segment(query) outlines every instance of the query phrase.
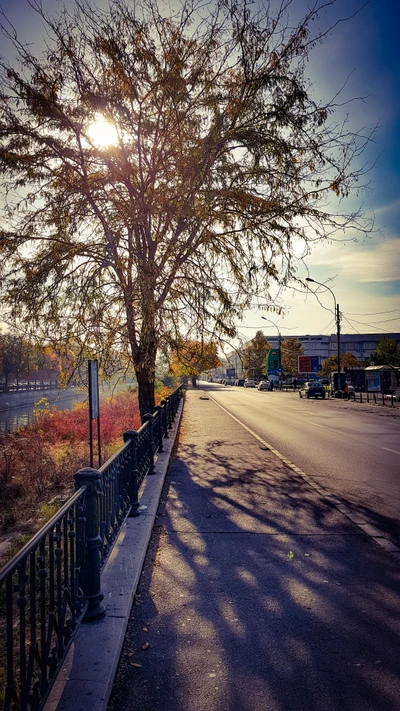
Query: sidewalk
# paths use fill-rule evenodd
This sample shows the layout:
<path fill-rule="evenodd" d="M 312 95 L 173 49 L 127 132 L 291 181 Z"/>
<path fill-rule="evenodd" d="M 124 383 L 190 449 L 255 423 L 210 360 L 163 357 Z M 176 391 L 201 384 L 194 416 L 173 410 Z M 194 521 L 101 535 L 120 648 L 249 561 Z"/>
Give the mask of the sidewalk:
<path fill-rule="evenodd" d="M 145 565 L 132 612 L 108 711 L 400 711 L 400 564 L 243 427 L 222 410 L 202 390 L 188 390 L 177 454 L 169 469 Z"/>

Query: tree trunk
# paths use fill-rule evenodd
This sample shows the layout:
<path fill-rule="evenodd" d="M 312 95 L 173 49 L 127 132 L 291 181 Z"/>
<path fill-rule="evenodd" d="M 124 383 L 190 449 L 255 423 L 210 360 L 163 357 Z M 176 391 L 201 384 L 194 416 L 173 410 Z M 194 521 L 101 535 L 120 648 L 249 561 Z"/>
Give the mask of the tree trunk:
<path fill-rule="evenodd" d="M 140 416 L 142 421 L 145 415 L 153 412 L 155 404 L 155 392 L 154 394 L 155 382 L 154 371 L 143 367 L 138 367 L 136 370 L 136 377 L 138 384 L 138 395 Z"/>

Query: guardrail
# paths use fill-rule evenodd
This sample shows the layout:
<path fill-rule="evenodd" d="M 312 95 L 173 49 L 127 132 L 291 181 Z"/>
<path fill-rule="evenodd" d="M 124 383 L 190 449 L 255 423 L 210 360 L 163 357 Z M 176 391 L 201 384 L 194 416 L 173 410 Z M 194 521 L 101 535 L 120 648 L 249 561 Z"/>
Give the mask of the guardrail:
<path fill-rule="evenodd" d="M 124 445 L 98 470 L 87 468 L 75 473 L 75 493 L 49 521 L 0 572 L 0 690 L 0 707 L 5 711 L 39 711 L 43 706 L 77 628 L 82 620 L 91 621 L 101 618 L 105 612 L 101 587 L 101 570 L 126 517 L 139 515 L 139 491 L 145 476 L 154 474 L 154 455 L 163 450 L 163 438 L 167 437 L 182 398 L 183 386 L 180 386 L 155 409 L 154 414 L 147 415 L 139 430 L 129 430 L 124 433 Z"/>
<path fill-rule="evenodd" d="M 357 392 L 349 394 L 348 398 L 361 403 L 377 404 L 383 406 L 388 406 L 394 408 L 400 406 L 400 403 L 397 396 L 393 393 L 369 392 Z"/>
<path fill-rule="evenodd" d="M 16 392 L 43 390 L 58 389 L 58 381 L 49 382 L 37 381 L 33 382 L 12 384 L 7 385 L 4 383 L 0 383 L 0 393 L 6 393 L 8 394 Z"/>

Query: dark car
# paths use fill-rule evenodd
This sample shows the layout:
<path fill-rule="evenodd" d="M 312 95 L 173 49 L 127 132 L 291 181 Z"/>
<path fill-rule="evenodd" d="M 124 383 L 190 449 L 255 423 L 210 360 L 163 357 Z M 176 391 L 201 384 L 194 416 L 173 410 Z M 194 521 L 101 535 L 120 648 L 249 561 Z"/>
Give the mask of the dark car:
<path fill-rule="evenodd" d="M 316 398 L 320 397 L 324 399 L 326 395 L 325 389 L 322 383 L 318 381 L 308 381 L 303 384 L 299 392 L 300 399 L 304 397 L 308 399 L 308 398 L 312 397 Z"/>
<path fill-rule="evenodd" d="M 244 379 L 238 379 L 235 384 L 238 386 L 239 386 L 243 387 L 244 385 Z"/>

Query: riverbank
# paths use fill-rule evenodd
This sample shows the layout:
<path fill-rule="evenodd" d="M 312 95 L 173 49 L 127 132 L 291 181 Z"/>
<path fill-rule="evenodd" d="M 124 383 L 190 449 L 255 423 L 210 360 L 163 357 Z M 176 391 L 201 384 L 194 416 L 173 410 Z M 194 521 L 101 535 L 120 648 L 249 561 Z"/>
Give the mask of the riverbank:
<path fill-rule="evenodd" d="M 25 390 L 16 392 L 0 393 L 0 412 L 6 412 L 9 410 L 19 408 L 26 406 L 33 405 L 42 398 L 46 398 L 51 405 L 56 405 L 73 400 L 80 401 L 84 400 L 86 396 L 86 389 L 72 387 L 65 390 L 57 389 L 51 389 Z"/>

